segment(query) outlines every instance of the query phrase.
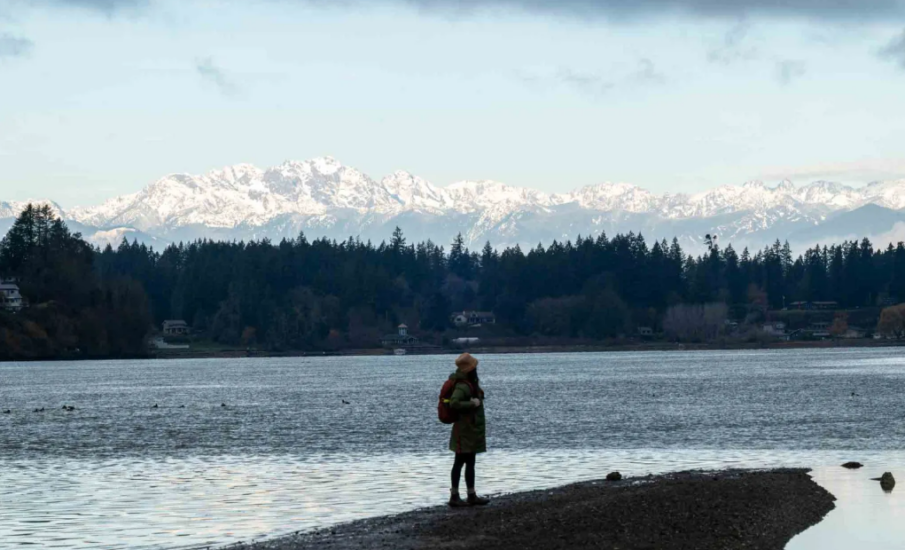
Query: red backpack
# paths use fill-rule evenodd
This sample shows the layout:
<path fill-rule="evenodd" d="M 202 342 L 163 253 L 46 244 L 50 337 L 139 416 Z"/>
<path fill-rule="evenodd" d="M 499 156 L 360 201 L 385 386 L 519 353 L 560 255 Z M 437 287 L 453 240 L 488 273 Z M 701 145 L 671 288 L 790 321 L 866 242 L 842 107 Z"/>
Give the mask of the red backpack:
<path fill-rule="evenodd" d="M 466 383 L 474 396 L 474 389 L 471 383 L 465 380 L 457 379 L 448 379 L 443 385 L 440 392 L 438 406 L 438 417 L 441 423 L 446 424 L 452 424 L 456 422 L 459 416 L 457 411 L 452 408 L 449 403 L 456 386 L 459 383 Z"/>

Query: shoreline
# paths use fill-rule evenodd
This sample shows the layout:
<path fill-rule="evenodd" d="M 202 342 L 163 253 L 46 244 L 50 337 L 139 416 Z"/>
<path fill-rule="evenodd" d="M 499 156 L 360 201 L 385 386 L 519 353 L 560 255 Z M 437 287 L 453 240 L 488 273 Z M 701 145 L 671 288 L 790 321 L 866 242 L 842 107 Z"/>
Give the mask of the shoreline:
<path fill-rule="evenodd" d="M 477 346 L 469 348 L 432 348 L 421 350 L 409 350 L 405 356 L 446 355 L 456 355 L 465 351 L 473 354 L 496 355 L 560 353 L 600 353 L 698 351 L 737 351 L 813 349 L 885 348 L 905 347 L 905 342 L 864 340 L 840 341 L 821 340 L 817 341 L 755 343 L 740 342 L 736 343 L 705 343 L 679 344 L 671 342 L 663 342 L 620 344 L 572 344 L 525 346 Z M 308 351 L 271 352 L 255 350 L 234 350 L 191 352 L 160 353 L 147 357 L 151 359 L 222 359 L 284 357 L 389 357 L 394 355 L 392 350 L 375 348 L 371 349 L 351 349 L 328 352 Z"/>
<path fill-rule="evenodd" d="M 693 343 L 683 344 L 667 342 L 660 342 L 620 344 L 572 344 L 520 346 L 478 346 L 467 348 L 436 348 L 408 350 L 406 356 L 445 355 L 456 355 L 465 351 L 474 354 L 525 354 L 637 352 L 716 351 L 736 351 L 816 349 L 881 348 L 905 347 L 905 342 L 865 340 L 853 340 L 849 341 L 801 341 L 758 343 L 733 342 L 723 343 Z M 221 358 L 319 357 L 379 357 L 394 356 L 392 350 L 377 348 L 371 349 L 352 349 L 329 352 L 296 351 L 272 352 L 253 350 L 234 350 L 189 352 L 164 352 L 149 355 L 148 359 Z"/>
<path fill-rule="evenodd" d="M 642 342 L 623 344 L 582 344 L 487 346 L 479 346 L 467 348 L 443 348 L 437 347 L 409 350 L 405 356 L 456 355 L 466 351 L 473 354 L 495 355 L 518 354 L 661 352 L 696 351 L 757 351 L 761 350 L 836 349 L 868 348 L 877 349 L 905 347 L 905 341 L 885 340 L 824 340 L 820 341 L 801 341 L 758 343 L 735 342 L 693 343 L 684 344 L 668 342 Z M 395 356 L 392 350 L 380 348 L 369 348 L 332 351 L 295 351 L 277 352 L 238 349 L 187 351 L 160 351 L 146 354 L 117 357 L 78 357 L 68 356 L 1 359 L 0 363 L 31 363 L 35 362 L 145 360 L 200 359 L 273 358 L 356 357 L 384 357 Z"/>
<path fill-rule="evenodd" d="M 817 341 L 765 342 L 720 342 L 683 344 L 672 342 L 641 342 L 625 344 L 571 344 L 492 346 L 479 346 L 467 348 L 447 348 L 435 347 L 409 350 L 404 356 L 457 355 L 465 351 L 473 354 L 496 355 L 569 353 L 620 353 L 643 352 L 710 351 L 758 351 L 812 349 L 858 349 L 867 348 L 876 349 L 905 347 L 905 341 L 887 340 L 819 340 Z M 232 349 L 218 350 L 157 351 L 143 355 L 133 355 L 118 357 L 88 357 L 82 356 L 32 357 L 13 359 L 0 359 L 0 363 L 16 363 L 102 361 L 197 359 L 227 359 L 293 357 L 390 357 L 395 356 L 392 350 L 380 348 L 368 348 L 331 351 L 290 351 L 280 352 Z"/>
<path fill-rule="evenodd" d="M 375 548 L 414 550 L 445 548 L 484 550 L 635 548 L 722 550 L 750 548 L 782 550 L 793 537 L 821 521 L 835 506 L 835 497 L 814 482 L 806 469 L 690 471 L 625 479 L 613 482 L 602 480 L 575 483 L 551 489 L 496 496 L 490 506 L 456 509 L 442 505 L 399 514 L 373 518 L 251 543 L 240 542 L 225 546 L 221 550 L 361 550 Z"/>

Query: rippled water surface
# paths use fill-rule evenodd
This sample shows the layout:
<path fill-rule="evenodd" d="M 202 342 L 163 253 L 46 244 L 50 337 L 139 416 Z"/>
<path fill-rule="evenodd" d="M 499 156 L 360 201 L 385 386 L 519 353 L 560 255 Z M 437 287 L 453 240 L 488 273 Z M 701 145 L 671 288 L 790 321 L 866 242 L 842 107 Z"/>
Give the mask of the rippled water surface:
<path fill-rule="evenodd" d="M 213 360 L 0 364 L 0 412 L 0 454 L 0 548 L 195 548 L 246 540 L 432 504 L 445 498 L 450 454 L 445 451 L 449 428 L 436 422 L 436 393 L 451 369 L 449 356 L 415 357 Z M 522 490 L 599 477 L 614 468 L 631 475 L 700 467 L 801 465 L 816 466 L 815 478 L 840 498 L 839 508 L 824 523 L 793 540 L 790 549 L 847 548 L 891 548 L 905 537 L 905 503 L 866 480 L 886 470 L 901 471 L 900 484 L 905 482 L 905 432 L 905 349 L 578 354 L 484 356 L 480 369 L 487 396 L 490 453 L 479 460 L 479 485 L 487 493 Z M 838 463 L 851 459 L 869 463 L 871 471 L 839 472 Z"/>

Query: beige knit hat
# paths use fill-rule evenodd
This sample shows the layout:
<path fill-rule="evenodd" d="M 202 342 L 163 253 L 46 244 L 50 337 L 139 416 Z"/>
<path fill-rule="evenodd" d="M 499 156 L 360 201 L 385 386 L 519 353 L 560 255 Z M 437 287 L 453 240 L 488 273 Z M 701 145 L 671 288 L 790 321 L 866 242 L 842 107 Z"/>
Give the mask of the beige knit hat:
<path fill-rule="evenodd" d="M 464 353 L 455 360 L 455 362 L 458 371 L 462 373 L 468 373 L 476 369 L 478 365 L 479 361 L 468 353 Z"/>

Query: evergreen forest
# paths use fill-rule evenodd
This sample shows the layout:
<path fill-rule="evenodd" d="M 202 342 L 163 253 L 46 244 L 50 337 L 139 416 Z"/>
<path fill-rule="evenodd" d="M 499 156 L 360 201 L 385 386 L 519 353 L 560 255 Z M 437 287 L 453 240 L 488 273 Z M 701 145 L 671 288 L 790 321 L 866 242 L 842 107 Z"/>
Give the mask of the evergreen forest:
<path fill-rule="evenodd" d="M 876 249 L 868 239 L 814 247 L 795 256 L 787 243 L 776 242 L 762 250 L 740 250 L 707 241 L 706 254 L 687 255 L 676 240 L 648 242 L 639 234 L 588 237 L 524 250 L 516 246 L 497 251 L 489 242 L 480 251 L 468 250 L 461 235 L 449 243 L 420 242 L 398 229 L 379 245 L 352 237 L 342 242 L 300 236 L 292 240 L 239 242 L 200 241 L 170 245 L 160 251 L 125 239 L 118 247 L 94 248 L 72 232 L 46 207 L 28 206 L 0 243 L 0 278 L 16 281 L 30 306 L 16 314 L 0 312 L 0 358 L 142 356 L 149 336 L 167 319 L 185 319 L 199 338 L 226 346 L 242 346 L 273 352 L 378 348 L 380 337 L 404 322 L 425 341 L 442 345 L 455 333 L 450 314 L 465 310 L 491 311 L 497 316 L 492 335 L 499 337 L 600 341 L 633 336 L 641 325 L 662 332 L 672 307 L 719 305 L 726 318 L 742 324 L 764 322 L 770 310 L 780 310 L 796 302 L 836 302 L 839 309 L 873 308 L 897 303 L 905 294 L 905 244 Z"/>

